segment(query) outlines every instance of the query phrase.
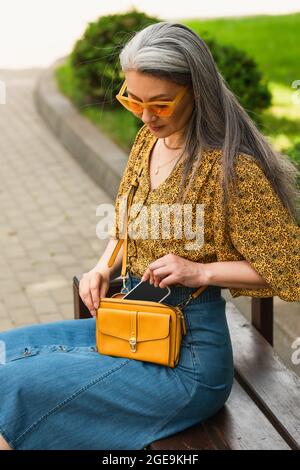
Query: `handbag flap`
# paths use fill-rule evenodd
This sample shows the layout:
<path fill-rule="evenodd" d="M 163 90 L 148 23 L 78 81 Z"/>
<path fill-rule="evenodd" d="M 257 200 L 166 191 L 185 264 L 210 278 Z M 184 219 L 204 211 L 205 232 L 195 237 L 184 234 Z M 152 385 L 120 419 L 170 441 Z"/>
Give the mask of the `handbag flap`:
<path fill-rule="evenodd" d="M 126 311 L 115 309 L 101 308 L 98 310 L 97 321 L 97 329 L 103 334 L 105 334 L 129 341 L 131 334 L 131 329 L 132 321 L 135 316 L 136 331 L 137 333 L 136 338 L 137 342 L 162 339 L 168 337 L 170 330 L 170 325 L 171 315 L 168 313 L 158 313 L 139 311 Z"/>

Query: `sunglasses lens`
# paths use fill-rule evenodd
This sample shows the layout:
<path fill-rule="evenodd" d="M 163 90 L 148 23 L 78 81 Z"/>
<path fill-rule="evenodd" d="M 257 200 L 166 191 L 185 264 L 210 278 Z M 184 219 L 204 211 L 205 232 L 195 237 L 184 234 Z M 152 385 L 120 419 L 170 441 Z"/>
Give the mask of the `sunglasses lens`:
<path fill-rule="evenodd" d="M 142 113 L 142 108 L 143 107 L 138 104 L 129 100 L 123 99 L 122 100 L 122 96 L 119 100 L 125 108 L 134 113 L 138 114 Z"/>
<path fill-rule="evenodd" d="M 162 117 L 169 117 L 172 111 L 172 106 L 168 105 L 153 105 L 155 106 L 150 106 L 150 110 L 154 115 Z"/>
<path fill-rule="evenodd" d="M 143 107 L 138 104 L 134 102 L 129 102 L 129 106 L 131 111 L 137 114 L 141 114 L 143 111 Z"/>

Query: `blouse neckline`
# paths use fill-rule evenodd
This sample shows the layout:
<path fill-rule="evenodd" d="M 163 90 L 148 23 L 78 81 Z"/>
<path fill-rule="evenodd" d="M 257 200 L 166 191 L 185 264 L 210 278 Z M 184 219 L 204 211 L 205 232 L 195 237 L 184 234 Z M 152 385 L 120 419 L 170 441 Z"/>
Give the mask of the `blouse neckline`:
<path fill-rule="evenodd" d="M 149 169 L 150 163 L 150 159 L 151 153 L 154 147 L 154 146 L 158 139 L 158 137 L 154 136 L 153 140 L 150 140 L 150 145 L 146 153 L 145 171 L 147 184 L 148 184 L 149 193 L 158 192 L 178 171 L 181 166 L 184 162 L 184 160 L 182 160 L 176 163 L 172 170 L 165 180 L 164 180 L 155 188 L 151 189 L 150 168 Z"/>

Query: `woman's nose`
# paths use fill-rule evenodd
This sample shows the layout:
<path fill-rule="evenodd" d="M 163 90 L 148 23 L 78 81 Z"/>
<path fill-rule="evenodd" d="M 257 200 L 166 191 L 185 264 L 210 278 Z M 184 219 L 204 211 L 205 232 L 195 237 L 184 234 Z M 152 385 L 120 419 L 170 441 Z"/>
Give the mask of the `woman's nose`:
<path fill-rule="evenodd" d="M 143 108 L 142 119 L 144 123 L 149 123 L 153 121 L 153 117 L 154 117 L 153 113 L 150 113 L 152 112 L 148 110 L 150 109 L 145 108 L 144 110 Z"/>

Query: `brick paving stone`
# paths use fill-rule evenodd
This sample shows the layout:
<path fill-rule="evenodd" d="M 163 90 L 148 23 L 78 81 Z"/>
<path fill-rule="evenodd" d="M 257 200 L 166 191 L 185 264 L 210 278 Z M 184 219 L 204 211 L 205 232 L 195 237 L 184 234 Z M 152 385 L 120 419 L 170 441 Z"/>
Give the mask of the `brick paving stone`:
<path fill-rule="evenodd" d="M 7 318 L 0 318 L 0 332 L 2 331 L 6 331 L 15 327 L 15 326 L 11 320 Z"/>
<path fill-rule="evenodd" d="M 75 275 L 79 275 L 86 271 L 86 270 L 83 265 L 82 265 L 79 261 L 77 265 L 63 266 L 60 267 L 60 272 L 68 279 L 73 279 L 74 274 Z M 96 263 L 95 261 L 94 266 Z"/>
<path fill-rule="evenodd" d="M 73 308 L 73 304 L 72 302 L 68 302 L 70 303 L 60 304 L 59 308 L 61 313 L 65 319 L 73 319 L 74 317 Z"/>
<path fill-rule="evenodd" d="M 0 302 L 0 318 L 7 318 L 7 308 L 6 310 L 5 306 L 3 302 Z"/>
<path fill-rule="evenodd" d="M 14 309 L 9 312 L 9 317 L 15 326 L 20 326 L 23 324 L 31 324 L 39 322 L 37 316 L 33 313 L 31 308 L 29 307 L 25 307 L 27 308 L 18 308 Z"/>
<path fill-rule="evenodd" d="M 2 282 L 2 280 L 13 279 L 15 277 L 15 273 L 14 272 L 10 267 L 6 265 L 4 269 L 0 267 L 0 282 Z"/>
<path fill-rule="evenodd" d="M 26 291 L 28 285 L 30 285 L 38 282 L 41 280 L 41 276 L 39 273 L 32 269 L 32 270 L 27 269 L 27 270 L 20 271 L 15 273 L 15 277 L 21 286 L 22 291 Z"/>
<path fill-rule="evenodd" d="M 0 299 L 2 300 L 6 297 L 20 292 L 21 286 L 19 282 L 14 278 L 10 278 L 12 279 L 5 279 L 1 281 L 0 286 Z M 2 271 L 5 272 L 5 271 L 6 270 Z"/>
<path fill-rule="evenodd" d="M 32 295 L 31 294 L 29 301 L 35 314 L 39 315 L 43 315 L 47 313 L 52 313 L 57 312 L 58 308 L 58 307 L 57 303 L 53 300 L 49 293 L 40 297 Z"/>
<path fill-rule="evenodd" d="M 73 299 L 72 282 L 70 279 L 69 285 L 64 287 L 58 288 L 52 291 L 52 298 L 58 302 L 60 304 L 62 304 L 64 302 L 69 302 L 71 303 Z"/>
<path fill-rule="evenodd" d="M 13 309 L 20 307 L 25 307 L 29 305 L 29 300 L 25 294 L 24 296 L 24 293 L 20 291 L 21 292 L 13 293 L 8 293 L 4 295 L 3 302 L 5 306 L 5 307 L 9 312 Z"/>
<path fill-rule="evenodd" d="M 58 313 L 48 313 L 40 317 L 39 318 L 42 323 L 54 322 L 59 321 L 66 320 L 61 313 L 57 312 Z M 74 319 L 73 315 L 71 319 Z"/>
<path fill-rule="evenodd" d="M 53 274 L 57 273 L 57 266 L 53 263 L 46 262 L 44 263 L 37 263 L 35 266 L 37 273 L 38 271 L 39 276 L 44 277 L 48 275 L 55 275 Z"/>

